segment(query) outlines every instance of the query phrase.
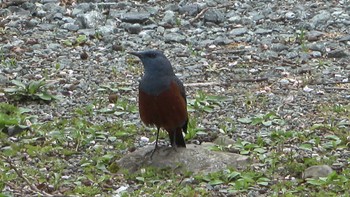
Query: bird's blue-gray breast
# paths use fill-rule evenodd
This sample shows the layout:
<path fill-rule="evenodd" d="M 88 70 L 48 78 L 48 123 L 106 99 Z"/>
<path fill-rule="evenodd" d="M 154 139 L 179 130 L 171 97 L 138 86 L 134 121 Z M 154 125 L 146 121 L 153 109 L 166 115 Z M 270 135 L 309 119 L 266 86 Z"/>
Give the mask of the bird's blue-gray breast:
<path fill-rule="evenodd" d="M 156 76 L 144 75 L 141 80 L 139 86 L 140 91 L 142 91 L 150 95 L 156 96 L 169 89 L 170 87 L 171 81 L 175 80 L 172 78 L 174 77 L 164 76 Z"/>

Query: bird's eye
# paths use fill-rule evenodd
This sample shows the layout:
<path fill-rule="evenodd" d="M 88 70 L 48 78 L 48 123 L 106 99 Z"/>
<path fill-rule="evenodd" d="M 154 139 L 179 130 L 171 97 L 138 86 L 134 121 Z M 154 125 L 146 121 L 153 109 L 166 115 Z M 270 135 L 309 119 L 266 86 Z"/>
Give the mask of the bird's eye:
<path fill-rule="evenodd" d="M 156 56 L 156 54 L 154 53 L 149 53 L 146 55 L 150 58 L 155 58 Z"/>

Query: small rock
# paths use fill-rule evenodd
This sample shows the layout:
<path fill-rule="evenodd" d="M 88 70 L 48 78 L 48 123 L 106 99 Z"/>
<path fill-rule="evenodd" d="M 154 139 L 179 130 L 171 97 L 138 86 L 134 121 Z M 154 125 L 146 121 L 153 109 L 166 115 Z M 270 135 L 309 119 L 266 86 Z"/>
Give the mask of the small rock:
<path fill-rule="evenodd" d="M 58 13 L 63 13 L 61 14 L 65 13 L 66 9 L 65 11 L 65 8 L 58 5 L 56 1 L 55 3 L 50 3 L 44 4 L 43 9 L 45 11 L 49 13 L 53 13 L 57 14 Z"/>
<path fill-rule="evenodd" d="M 127 188 L 128 190 L 129 186 L 122 186 L 120 187 L 116 190 L 117 195 L 118 194 L 119 194 L 127 192 Z"/>
<path fill-rule="evenodd" d="M 116 43 L 112 45 L 112 50 L 117 51 L 123 51 L 123 47 L 118 43 Z"/>
<path fill-rule="evenodd" d="M 309 44 L 308 43 L 307 48 L 313 51 L 317 51 L 323 53 L 327 52 L 326 51 L 326 48 L 324 43 L 322 42 L 319 42 L 315 43 Z"/>
<path fill-rule="evenodd" d="M 344 50 L 340 49 L 331 51 L 327 54 L 328 59 L 329 58 L 344 58 L 348 56 L 348 55 Z"/>
<path fill-rule="evenodd" d="M 307 86 L 306 85 L 303 89 L 303 91 L 308 92 L 310 92 L 314 90 L 315 89 L 310 88 Z"/>
<path fill-rule="evenodd" d="M 178 11 L 179 9 L 179 8 L 178 4 L 167 4 L 164 8 L 164 10 Z"/>
<path fill-rule="evenodd" d="M 128 12 L 130 13 L 126 13 L 122 15 L 121 19 L 123 22 L 132 23 L 142 23 L 148 20 L 150 16 L 150 14 L 146 12 Z"/>
<path fill-rule="evenodd" d="M 43 23 L 38 25 L 39 29 L 44 31 L 48 31 L 55 30 L 53 29 L 57 26 L 56 25 L 51 23 L 52 24 L 47 23 Z"/>
<path fill-rule="evenodd" d="M 247 33 L 248 29 L 247 31 L 247 28 L 243 27 L 241 28 L 236 28 L 231 30 L 230 33 L 231 35 L 238 36 L 242 36 L 242 35 Z"/>
<path fill-rule="evenodd" d="M 259 28 L 254 32 L 257 34 L 267 34 L 272 32 L 272 30 L 270 29 L 265 29 Z"/>
<path fill-rule="evenodd" d="M 114 31 L 115 26 L 111 25 L 104 25 L 106 26 L 102 26 L 98 27 L 97 31 L 103 35 L 103 36 L 107 36 L 113 33 Z"/>
<path fill-rule="evenodd" d="M 317 31 L 311 31 L 307 33 L 307 40 L 310 41 L 316 41 L 320 39 L 324 34 L 323 32 Z"/>
<path fill-rule="evenodd" d="M 63 14 L 61 13 L 56 13 L 55 15 L 54 13 L 53 20 L 62 20 L 63 16 Z"/>
<path fill-rule="evenodd" d="M 322 10 L 319 14 L 315 15 L 311 20 L 312 25 L 315 27 L 317 27 L 323 25 L 330 19 L 331 15 L 328 11 L 324 10 Z"/>
<path fill-rule="evenodd" d="M 277 44 L 272 44 L 271 49 L 272 50 L 278 52 L 280 52 L 284 50 L 288 49 L 288 46 L 285 45 L 280 43 L 275 43 Z"/>
<path fill-rule="evenodd" d="M 28 2 L 24 2 L 22 5 L 22 7 L 23 9 L 32 11 L 35 10 L 36 7 L 34 3 Z"/>
<path fill-rule="evenodd" d="M 268 59 L 272 59 L 270 58 L 274 59 L 278 58 L 278 53 L 274 51 L 269 50 L 260 54 L 261 56 L 261 58 Z"/>
<path fill-rule="evenodd" d="M 84 60 L 85 60 L 89 57 L 86 51 L 84 51 L 80 54 L 80 58 Z"/>
<path fill-rule="evenodd" d="M 37 10 L 39 11 L 35 12 L 35 16 L 40 17 L 38 18 L 42 18 L 47 15 L 47 12 L 43 10 Z"/>
<path fill-rule="evenodd" d="M 77 16 L 77 15 L 85 13 L 92 10 L 93 6 L 92 8 L 91 4 L 87 3 L 80 3 L 76 5 L 72 11 L 72 16 Z"/>
<path fill-rule="evenodd" d="M 166 10 L 168 11 L 165 11 L 164 16 L 162 20 L 163 23 L 172 25 L 176 24 L 176 17 L 174 12 L 170 10 Z"/>
<path fill-rule="evenodd" d="M 290 51 L 292 52 L 288 52 L 286 55 L 287 58 L 289 59 L 293 59 L 297 57 L 298 57 L 298 52 L 294 51 Z"/>
<path fill-rule="evenodd" d="M 294 12 L 287 12 L 285 15 L 286 19 L 290 20 L 295 19 L 296 16 Z"/>
<path fill-rule="evenodd" d="M 204 17 L 204 21 L 207 22 L 212 22 L 217 24 L 220 23 L 224 22 L 225 18 L 225 17 L 224 13 L 220 10 L 219 9 L 211 8 L 212 9 L 208 9 L 206 13 L 205 11 Z"/>
<path fill-rule="evenodd" d="M 322 57 L 322 53 L 318 51 L 312 51 L 311 54 L 312 57 L 317 57 L 315 58 Z"/>
<path fill-rule="evenodd" d="M 333 170 L 330 166 L 326 165 L 315 165 L 317 166 L 312 166 L 306 169 L 303 174 L 303 178 L 315 178 L 326 177 L 333 172 Z"/>
<path fill-rule="evenodd" d="M 26 22 L 26 27 L 28 28 L 32 28 L 37 26 L 38 23 L 39 25 L 39 21 L 35 19 L 30 19 L 30 20 Z"/>
<path fill-rule="evenodd" d="M 140 139 L 140 141 L 148 143 L 146 142 L 149 142 L 149 138 L 142 136 Z"/>
<path fill-rule="evenodd" d="M 83 28 L 94 28 L 98 27 L 104 22 L 105 18 L 105 17 L 101 12 L 95 11 L 91 11 L 91 12 L 84 14 L 78 15 L 77 20 L 79 20 L 81 23 Z"/>
<path fill-rule="evenodd" d="M 142 30 L 142 28 L 140 24 L 136 23 L 134 24 L 129 24 L 125 26 L 127 27 L 125 27 L 127 31 L 131 34 L 137 34 L 141 32 Z"/>
<path fill-rule="evenodd" d="M 169 43 L 173 42 L 180 43 L 186 43 L 186 36 L 183 35 L 178 33 L 172 32 L 171 33 L 167 33 L 164 35 L 164 39 L 165 43 Z"/>
<path fill-rule="evenodd" d="M 220 136 L 214 140 L 213 143 L 218 145 L 225 146 L 231 145 L 235 143 L 235 141 L 226 136 Z"/>
<path fill-rule="evenodd" d="M 66 29 L 70 31 L 75 31 L 79 30 L 79 26 L 73 23 L 66 23 L 61 26 L 63 27 L 61 28 Z"/>
<path fill-rule="evenodd" d="M 199 5 L 197 4 L 187 4 L 189 5 L 185 5 L 179 8 L 179 10 L 180 14 L 184 14 L 188 15 L 193 16 L 199 13 Z"/>
<path fill-rule="evenodd" d="M 346 35 L 342 37 L 338 40 L 341 42 L 343 42 L 350 41 L 350 35 Z"/>
<path fill-rule="evenodd" d="M 188 178 L 186 178 L 181 181 L 181 185 L 190 185 L 194 183 L 195 181 L 196 180 L 192 177 Z"/>
<path fill-rule="evenodd" d="M 280 82 L 282 85 L 288 85 L 290 83 L 288 79 L 281 79 Z"/>

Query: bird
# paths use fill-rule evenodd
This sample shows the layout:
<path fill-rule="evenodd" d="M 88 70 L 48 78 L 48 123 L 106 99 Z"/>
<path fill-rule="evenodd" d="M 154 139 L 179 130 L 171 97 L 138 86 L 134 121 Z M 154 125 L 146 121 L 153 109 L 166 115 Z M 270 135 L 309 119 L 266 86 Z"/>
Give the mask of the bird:
<path fill-rule="evenodd" d="M 129 54 L 136 56 L 141 60 L 144 68 L 144 74 L 140 80 L 138 90 L 139 90 L 138 97 L 140 118 L 146 126 L 156 126 L 157 131 L 155 147 L 152 152 L 151 159 L 158 146 L 158 141 L 160 128 L 168 132 L 171 146 L 176 150 L 177 147 L 186 147 L 186 145 L 183 133 L 187 133 L 187 128 L 189 119 L 187 109 L 187 102 L 185 89 L 183 84 L 174 72 L 170 62 L 162 52 L 158 50 L 146 50 L 139 52 L 129 52 Z"/>

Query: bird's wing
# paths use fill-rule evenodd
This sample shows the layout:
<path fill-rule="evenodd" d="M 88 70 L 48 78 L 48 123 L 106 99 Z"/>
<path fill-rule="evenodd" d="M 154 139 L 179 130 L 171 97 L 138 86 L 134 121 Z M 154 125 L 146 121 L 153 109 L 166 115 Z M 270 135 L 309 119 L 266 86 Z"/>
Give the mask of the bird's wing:
<path fill-rule="evenodd" d="M 180 92 L 185 101 L 186 106 L 187 104 L 187 102 L 185 89 L 183 84 L 180 80 L 180 79 L 175 76 L 174 80 L 178 86 L 180 90 Z M 186 133 L 187 133 L 188 120 L 188 116 L 183 126 L 182 127 L 183 132 Z M 186 107 L 187 109 L 187 106 Z"/>
<path fill-rule="evenodd" d="M 180 92 L 185 101 L 186 105 L 187 103 L 186 94 L 185 89 L 183 83 L 179 80 L 180 79 L 175 76 L 174 80 L 180 89 Z"/>

